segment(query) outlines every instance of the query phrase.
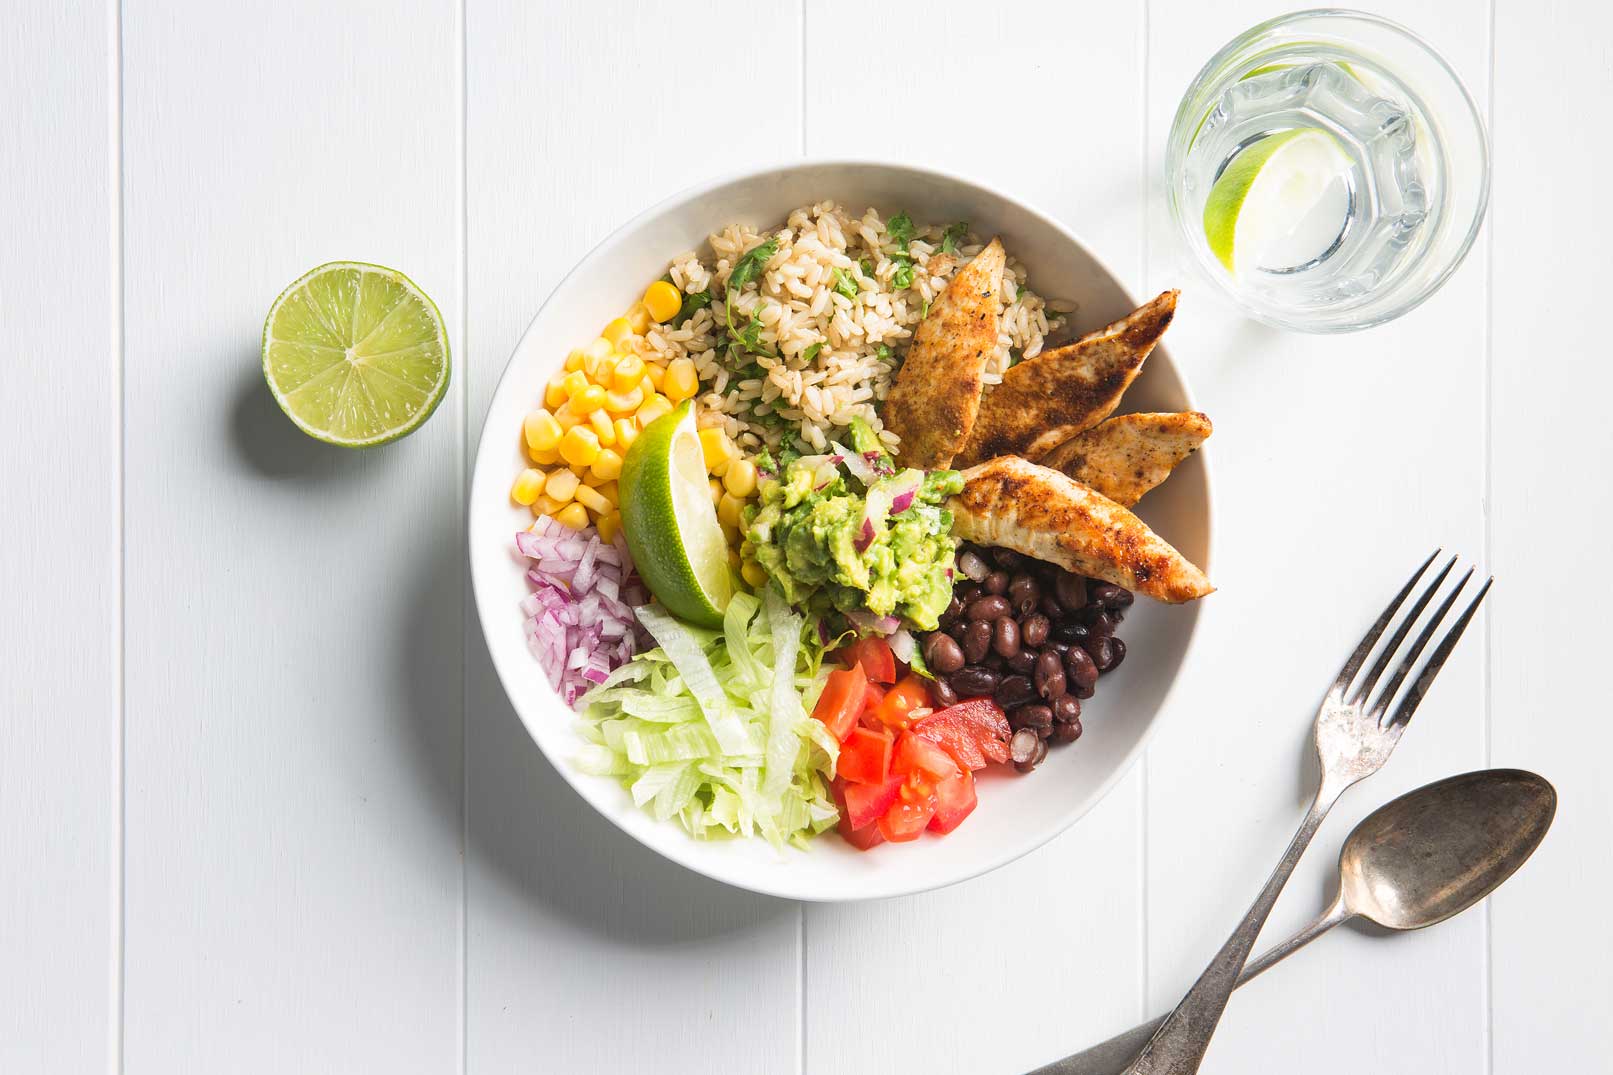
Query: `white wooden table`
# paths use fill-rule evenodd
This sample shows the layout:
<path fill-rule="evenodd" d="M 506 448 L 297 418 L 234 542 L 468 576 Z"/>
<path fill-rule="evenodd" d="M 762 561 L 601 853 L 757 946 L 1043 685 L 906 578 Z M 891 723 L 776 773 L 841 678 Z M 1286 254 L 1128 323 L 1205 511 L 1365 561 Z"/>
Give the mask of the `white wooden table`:
<path fill-rule="evenodd" d="M 1180 92 L 1214 47 L 1276 9 L 1257 0 L 889 5 L 850 0 L 793 3 L 233 0 L 28 0 L 8 9 L 0 105 L 0 454 L 8 478 L 0 572 L 0 1072 L 1013 1072 L 1106 1036 L 1172 1003 L 1228 931 L 1299 817 L 1307 721 L 1322 682 L 1407 568 L 1438 543 L 1481 561 L 1499 577 L 1491 600 L 1386 773 L 1346 798 L 1277 908 L 1268 939 L 1319 908 L 1338 841 L 1359 816 L 1396 793 L 1442 775 L 1496 764 L 1537 768 L 1561 791 L 1558 823 L 1538 856 L 1486 906 L 1427 933 L 1392 938 L 1344 929 L 1236 997 L 1204 1070 L 1453 1075 L 1607 1071 L 1613 1051 L 1613 936 L 1602 886 L 1613 880 L 1607 682 L 1612 372 L 1603 335 L 1612 15 L 1569 0 L 1384 0 L 1380 9 L 1432 37 L 1484 104 L 1496 148 L 1492 212 L 1478 246 L 1441 295 L 1400 322 L 1356 336 L 1307 339 L 1254 326 L 1191 275 L 1161 207 L 1161 147 Z M 1185 286 L 1171 347 L 1215 421 L 1216 583 L 1185 692 L 1141 765 L 1075 829 L 1014 865 L 947 891 L 870 906 L 802 906 L 723 889 L 657 859 L 593 816 L 540 758 L 499 691 L 474 623 L 464 571 L 463 499 L 479 421 L 508 354 L 539 302 L 589 246 L 642 207 L 704 176 L 794 155 L 876 156 L 964 169 L 1047 207 L 1095 245 L 1139 294 Z M 343 454 L 302 439 L 272 406 L 257 372 L 261 318 L 279 289 L 313 264 L 351 257 L 403 268 L 448 316 L 457 367 L 446 403 L 421 432 L 380 452 Z M 983 70 L 996 91 L 947 100 L 948 88 Z"/>

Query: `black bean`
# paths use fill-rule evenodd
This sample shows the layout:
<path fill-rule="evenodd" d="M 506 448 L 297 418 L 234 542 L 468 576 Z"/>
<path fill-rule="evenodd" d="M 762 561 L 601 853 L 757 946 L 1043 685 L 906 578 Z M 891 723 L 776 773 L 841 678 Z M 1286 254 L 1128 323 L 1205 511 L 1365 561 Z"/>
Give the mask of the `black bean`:
<path fill-rule="evenodd" d="M 1010 741 L 1010 756 L 1016 766 L 1030 762 L 1037 752 L 1038 740 L 1034 731 L 1027 728 L 1015 732 Z"/>
<path fill-rule="evenodd" d="M 1020 619 L 1020 630 L 1023 643 L 1028 646 L 1040 648 L 1046 643 L 1051 632 L 1051 625 L 1047 617 L 1039 612 L 1031 612 Z"/>
<path fill-rule="evenodd" d="M 1034 578 L 1027 574 L 1013 576 L 1009 584 L 1008 595 L 1010 602 L 1017 613 L 1021 616 L 1029 614 L 1038 607 L 1040 599 L 1040 587 Z"/>
<path fill-rule="evenodd" d="M 1007 669 L 1007 665 L 1004 659 L 999 655 L 993 651 L 988 651 L 987 655 L 978 663 L 983 667 L 991 669 L 1000 673 L 1006 673 Z"/>
<path fill-rule="evenodd" d="M 1052 731 L 1051 738 L 1054 743 L 1065 744 L 1076 741 L 1082 733 L 1081 722 L 1077 721 L 1066 723 L 1055 723 Z"/>
<path fill-rule="evenodd" d="M 1101 635 L 1096 637 L 1089 638 L 1084 644 L 1084 649 L 1090 656 L 1099 673 L 1108 672 L 1116 663 L 1116 651 L 1113 637 L 1108 635 Z"/>
<path fill-rule="evenodd" d="M 1038 604 L 1039 610 L 1051 620 L 1056 621 L 1062 618 L 1065 614 L 1065 610 L 1054 594 L 1043 591 Z"/>
<path fill-rule="evenodd" d="M 976 665 L 970 665 L 949 676 L 949 684 L 960 698 L 982 697 L 992 695 L 997 690 L 1000 678 L 996 672 Z"/>
<path fill-rule="evenodd" d="M 995 621 L 992 643 L 993 650 L 1006 659 L 1020 652 L 1021 644 L 1019 624 L 1014 620 L 1006 616 Z"/>
<path fill-rule="evenodd" d="M 1071 694 L 1066 694 L 1053 702 L 1051 707 L 1055 722 L 1066 724 L 1078 722 L 1082 712 L 1080 700 Z"/>
<path fill-rule="evenodd" d="M 962 617 L 964 608 L 963 602 L 954 594 L 949 604 L 940 617 L 940 625 L 944 628 Z"/>
<path fill-rule="evenodd" d="M 982 583 L 982 587 L 986 593 L 1000 596 L 1006 593 L 1008 589 L 1010 578 L 1007 572 L 1000 570 L 994 570 L 988 574 Z"/>
<path fill-rule="evenodd" d="M 1086 700 L 1092 698 L 1095 693 L 1095 685 L 1084 686 L 1073 681 L 1069 681 L 1068 689 L 1071 694 L 1080 700 Z"/>
<path fill-rule="evenodd" d="M 1021 772 L 1028 772 L 1033 770 L 1045 759 L 1048 748 L 1046 741 L 1038 738 L 1030 758 L 1024 762 L 1015 762 L 1015 768 Z"/>
<path fill-rule="evenodd" d="M 925 660 L 932 671 L 943 675 L 952 673 L 963 667 L 966 662 L 964 652 L 956 640 L 941 632 L 934 632 L 926 637 L 923 651 Z"/>
<path fill-rule="evenodd" d="M 938 677 L 931 686 L 931 693 L 938 707 L 943 708 L 958 704 L 959 699 L 958 695 L 946 677 Z"/>
<path fill-rule="evenodd" d="M 945 632 L 961 643 L 964 637 L 969 622 L 961 618 L 944 627 Z"/>
<path fill-rule="evenodd" d="M 1005 659 L 1005 666 L 1016 673 L 1024 675 L 1032 675 L 1037 662 L 1037 651 L 1022 647 L 1020 651 L 1012 657 Z"/>
<path fill-rule="evenodd" d="M 1035 697 L 1035 689 L 1031 679 L 1022 675 L 1011 675 L 1001 679 L 994 692 L 994 699 L 1002 709 L 1010 710 L 1027 702 Z"/>
<path fill-rule="evenodd" d="M 1033 680 L 1040 698 L 1049 701 L 1062 697 L 1066 693 L 1067 685 L 1066 677 L 1061 657 L 1056 651 L 1048 650 L 1042 653 L 1038 659 Z"/>
<path fill-rule="evenodd" d="M 1065 609 L 1071 611 L 1080 609 L 1087 603 L 1087 589 L 1081 578 L 1068 572 L 1062 572 L 1057 576 L 1055 591 L 1058 599 Z"/>
<path fill-rule="evenodd" d="M 1084 624 L 1066 621 L 1055 625 L 1052 632 L 1054 639 L 1071 644 L 1079 643 L 1085 640 L 1088 634 L 1088 629 Z"/>
<path fill-rule="evenodd" d="M 966 614 L 969 619 L 990 621 L 1009 615 L 1011 608 L 1008 599 L 999 595 L 981 595 L 973 599 L 966 607 Z"/>
<path fill-rule="evenodd" d="M 983 619 L 973 619 L 967 623 L 961 639 L 961 646 L 967 662 L 971 664 L 978 663 L 990 650 L 993 632 L 991 622 Z"/>
<path fill-rule="evenodd" d="M 1112 636 L 1115 628 L 1114 622 L 1104 612 L 1100 612 L 1090 618 L 1087 627 L 1089 640 L 1101 636 Z"/>
<path fill-rule="evenodd" d="M 1073 644 L 1054 638 L 1056 639 L 1049 639 L 1046 643 L 1046 648 L 1052 649 L 1059 653 L 1062 658 L 1065 655 Z"/>
<path fill-rule="evenodd" d="M 1072 646 L 1065 656 L 1065 670 L 1070 687 L 1079 698 L 1089 698 L 1099 675 L 1098 667 L 1090 654 L 1082 646 Z"/>
<path fill-rule="evenodd" d="M 989 574 L 990 568 L 978 554 L 971 550 L 963 552 L 958 558 L 957 565 L 960 571 L 971 580 L 978 582 L 984 579 Z"/>
<path fill-rule="evenodd" d="M 980 585 L 972 581 L 964 581 L 956 586 L 954 592 L 955 599 L 966 605 L 976 596 L 980 593 Z"/>
<path fill-rule="evenodd" d="M 1031 559 L 1013 550 L 1004 548 L 993 549 L 992 555 L 996 565 L 1010 572 L 1023 568 Z"/>
<path fill-rule="evenodd" d="M 1109 670 L 1119 666 L 1124 659 L 1127 651 L 1126 645 L 1122 639 L 1118 637 L 1112 637 L 1111 640 L 1114 656 Z"/>
<path fill-rule="evenodd" d="M 1111 609 L 1119 609 L 1129 607 L 1134 602 L 1134 595 L 1120 586 L 1102 582 L 1096 582 L 1089 589 L 1089 597 L 1092 602 Z"/>
<path fill-rule="evenodd" d="M 1020 707 L 1015 714 L 1020 720 L 1022 724 L 1041 730 L 1052 726 L 1054 722 L 1053 712 L 1049 706 L 1038 704 L 1033 704 Z"/>

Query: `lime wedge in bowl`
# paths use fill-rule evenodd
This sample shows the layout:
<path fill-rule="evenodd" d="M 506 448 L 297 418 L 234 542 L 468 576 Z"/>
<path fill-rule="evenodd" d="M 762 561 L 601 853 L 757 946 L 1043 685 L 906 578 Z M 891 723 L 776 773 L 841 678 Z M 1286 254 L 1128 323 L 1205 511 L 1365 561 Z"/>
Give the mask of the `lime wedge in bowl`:
<path fill-rule="evenodd" d="M 1342 233 L 1349 212 L 1351 159 L 1336 138 L 1321 128 L 1297 128 L 1270 135 L 1244 148 L 1217 178 L 1203 208 L 1203 224 L 1211 252 L 1236 277 L 1256 269 L 1281 270 L 1297 267 L 1323 255 Z"/>
<path fill-rule="evenodd" d="M 711 498 L 706 467 L 690 400 L 650 424 L 635 440 L 624 459 L 619 485 L 623 529 L 635 566 L 652 593 L 674 615 L 697 626 L 722 627 L 722 615 L 734 591 L 727 544 Z"/>
<path fill-rule="evenodd" d="M 386 443 L 408 434 L 428 419 L 445 394 L 450 376 L 449 344 L 439 311 L 431 299 L 401 272 L 375 265 L 353 262 L 332 262 L 315 268 L 285 289 L 273 304 L 266 319 L 263 338 L 263 368 L 266 381 L 278 404 L 302 431 L 319 440 L 346 447 L 366 447 Z"/>

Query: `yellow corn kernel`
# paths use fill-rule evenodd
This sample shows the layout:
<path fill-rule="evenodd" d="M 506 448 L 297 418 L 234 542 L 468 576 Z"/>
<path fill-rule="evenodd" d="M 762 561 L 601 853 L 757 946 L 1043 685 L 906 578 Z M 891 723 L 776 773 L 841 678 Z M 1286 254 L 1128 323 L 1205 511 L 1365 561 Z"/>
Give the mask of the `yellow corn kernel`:
<path fill-rule="evenodd" d="M 698 380 L 694 362 L 686 357 L 675 360 L 669 364 L 662 389 L 664 394 L 676 404 L 695 395 L 698 389 Z"/>
<path fill-rule="evenodd" d="M 546 407 L 553 409 L 564 405 L 568 398 L 564 385 L 564 378 L 567 374 L 558 374 L 545 386 L 544 401 Z"/>
<path fill-rule="evenodd" d="M 582 484 L 592 488 L 597 488 L 604 484 L 603 480 L 596 477 L 593 473 L 591 468 L 584 470 L 579 470 L 578 473 Z"/>
<path fill-rule="evenodd" d="M 614 480 L 620 476 L 623 460 L 621 454 L 607 447 L 602 449 L 592 464 L 590 470 L 592 475 L 606 481 Z"/>
<path fill-rule="evenodd" d="M 575 500 L 583 504 L 591 511 L 601 515 L 607 513 L 611 507 L 610 503 L 595 489 L 585 486 L 579 486 L 575 493 Z"/>
<path fill-rule="evenodd" d="M 622 417 L 615 420 L 615 428 L 617 444 L 624 452 L 633 442 L 638 434 L 638 424 L 632 417 Z"/>
<path fill-rule="evenodd" d="M 540 470 L 528 468 L 520 473 L 512 486 L 511 497 L 516 503 L 525 506 L 530 506 L 544 489 L 546 475 Z"/>
<path fill-rule="evenodd" d="M 597 486 L 598 491 L 607 501 L 613 505 L 619 505 L 619 490 L 618 483 L 613 480 Z"/>
<path fill-rule="evenodd" d="M 628 391 L 639 384 L 644 375 L 645 363 L 639 356 L 630 354 L 618 360 L 612 371 L 612 382 L 611 387 L 620 392 Z"/>
<path fill-rule="evenodd" d="M 641 428 L 645 428 L 655 420 L 670 412 L 673 408 L 673 404 L 664 396 L 657 394 L 645 400 L 636 413 L 636 417 Z"/>
<path fill-rule="evenodd" d="M 593 410 L 589 417 L 589 426 L 594 432 L 600 444 L 607 448 L 615 444 L 615 432 L 613 422 L 609 414 L 603 409 Z"/>
<path fill-rule="evenodd" d="M 651 383 L 651 389 L 656 392 L 660 392 L 663 386 L 667 367 L 655 362 L 647 362 L 644 373 Z"/>
<path fill-rule="evenodd" d="M 546 409 L 540 408 L 529 413 L 524 420 L 523 425 L 524 436 L 529 449 L 536 451 L 552 450 L 557 446 L 563 431 L 552 413 Z"/>
<path fill-rule="evenodd" d="M 708 468 L 708 472 L 711 477 L 722 479 L 725 475 L 730 465 L 730 461 L 726 460 L 720 460 L 716 465 Z"/>
<path fill-rule="evenodd" d="M 585 371 L 577 370 L 566 374 L 563 380 L 563 387 L 569 400 L 574 398 L 591 386 Z"/>
<path fill-rule="evenodd" d="M 561 502 L 553 499 L 546 492 L 536 498 L 531 506 L 534 515 L 552 516 L 564 506 Z"/>
<path fill-rule="evenodd" d="M 724 495 L 724 490 L 721 482 L 716 479 L 710 479 L 709 484 L 714 507 L 718 505 Z"/>
<path fill-rule="evenodd" d="M 745 582 L 753 588 L 759 589 L 766 583 L 768 575 L 763 567 L 754 560 L 745 560 L 741 567 L 741 574 Z"/>
<path fill-rule="evenodd" d="M 555 415 L 557 423 L 564 432 L 580 424 L 585 420 L 583 416 L 574 410 L 568 404 L 556 410 Z"/>
<path fill-rule="evenodd" d="M 588 356 L 584 361 L 582 370 L 592 383 L 609 388 L 610 372 L 616 360 L 614 352 L 603 356 Z"/>
<path fill-rule="evenodd" d="M 587 467 L 597 458 L 600 448 L 598 438 L 591 428 L 579 425 L 569 430 L 560 443 L 559 450 L 563 459 L 573 467 Z"/>
<path fill-rule="evenodd" d="M 613 541 L 621 526 L 621 517 L 619 512 L 613 511 L 600 517 L 597 524 L 598 532 L 602 541 L 609 543 Z"/>
<path fill-rule="evenodd" d="M 583 349 L 585 355 L 596 359 L 601 359 L 610 355 L 614 349 L 614 342 L 603 337 L 597 337 Z"/>
<path fill-rule="evenodd" d="M 606 394 L 605 390 L 597 385 L 590 383 L 578 391 L 572 393 L 569 406 L 580 415 L 587 415 L 604 406 Z"/>
<path fill-rule="evenodd" d="M 566 371 L 570 372 L 579 370 L 583 368 L 586 357 L 586 353 L 579 349 L 570 352 L 567 357 L 564 367 Z"/>
<path fill-rule="evenodd" d="M 719 520 L 725 525 L 737 528 L 741 525 L 742 517 L 743 502 L 729 494 L 724 493 L 720 498 L 717 505 L 717 512 Z"/>
<path fill-rule="evenodd" d="M 731 463 L 723 477 L 724 484 L 730 494 L 742 500 L 749 497 L 755 492 L 757 485 L 757 474 L 755 466 L 749 460 L 739 459 Z"/>
<path fill-rule="evenodd" d="M 564 505 L 573 499 L 580 485 L 580 481 L 574 471 L 562 469 L 558 469 L 547 477 L 544 493 L 558 504 Z"/>
<path fill-rule="evenodd" d="M 589 519 L 586 507 L 577 501 L 567 505 L 553 516 L 556 521 L 574 530 L 581 530 L 589 526 Z"/>
<path fill-rule="evenodd" d="M 654 320 L 648 307 L 642 302 L 637 302 L 629 309 L 626 318 L 633 332 L 638 335 L 642 335 L 646 332 Z"/>
<path fill-rule="evenodd" d="M 721 427 L 708 427 L 699 431 L 699 437 L 702 447 L 705 462 L 709 470 L 714 470 L 720 464 L 726 465 L 739 457 L 738 450 Z"/>
<path fill-rule="evenodd" d="M 642 300 L 650 315 L 657 322 L 668 322 L 677 315 L 682 305 L 682 296 L 677 287 L 666 281 L 656 281 L 647 288 Z"/>
<path fill-rule="evenodd" d="M 742 564 L 740 555 L 738 549 L 731 546 L 728 553 L 728 560 L 731 570 L 737 573 L 742 572 Z"/>
<path fill-rule="evenodd" d="M 739 545 L 743 538 L 741 531 L 735 526 L 727 524 L 721 524 L 721 528 L 726 542 L 730 547 Z"/>
<path fill-rule="evenodd" d="M 633 334 L 633 328 L 627 318 L 621 317 L 609 322 L 601 332 L 601 336 L 608 341 L 614 348 L 620 346 L 624 340 Z"/>
<path fill-rule="evenodd" d="M 645 395 L 641 388 L 636 385 L 624 392 L 615 390 L 606 393 L 604 405 L 605 409 L 617 415 L 622 415 L 634 413 L 644 401 Z"/>

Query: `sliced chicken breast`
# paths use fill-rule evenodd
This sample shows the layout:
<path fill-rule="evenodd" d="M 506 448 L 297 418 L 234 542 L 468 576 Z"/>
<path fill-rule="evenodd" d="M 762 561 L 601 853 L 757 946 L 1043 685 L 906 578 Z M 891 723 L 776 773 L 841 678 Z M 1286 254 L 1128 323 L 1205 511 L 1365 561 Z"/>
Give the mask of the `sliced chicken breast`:
<path fill-rule="evenodd" d="M 1169 603 L 1185 603 L 1214 591 L 1203 572 L 1157 535 L 1129 510 L 1064 474 L 1015 456 L 1002 456 L 966 470 L 964 491 L 946 502 L 954 515 L 955 535 L 986 546 L 1004 547 Z"/>
<path fill-rule="evenodd" d="M 1112 413 L 1173 318 L 1178 292 L 1172 289 L 1121 320 L 1062 347 L 1049 350 L 1009 368 L 1001 382 L 984 395 L 970 436 L 956 459 L 956 465 L 964 468 L 997 456 L 1012 454 L 1034 459 L 1073 436 L 1097 425 Z"/>
<path fill-rule="evenodd" d="M 946 469 L 967 440 L 979 410 L 984 366 L 997 347 L 1000 322 L 1002 277 L 1006 256 L 1001 242 L 995 238 L 970 263 L 956 273 L 914 333 L 913 342 L 885 402 L 884 425 L 901 437 L 897 454 L 902 466 L 929 469 Z"/>
<path fill-rule="evenodd" d="M 1059 470 L 1123 506 L 1130 507 L 1169 476 L 1175 467 L 1196 451 L 1213 430 L 1210 420 L 1201 412 L 1135 413 L 1113 417 L 1063 443 L 1036 461 L 1049 468 Z"/>

